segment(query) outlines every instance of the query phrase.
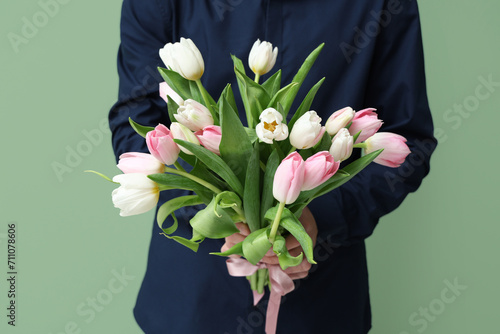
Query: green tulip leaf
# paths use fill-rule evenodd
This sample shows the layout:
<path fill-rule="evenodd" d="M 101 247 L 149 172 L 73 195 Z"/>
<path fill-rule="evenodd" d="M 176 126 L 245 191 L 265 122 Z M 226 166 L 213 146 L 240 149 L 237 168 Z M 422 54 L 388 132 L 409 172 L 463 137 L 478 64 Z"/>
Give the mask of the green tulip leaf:
<path fill-rule="evenodd" d="M 158 67 L 158 71 L 167 84 L 184 100 L 193 98 L 191 94 L 190 84 L 190 80 L 186 79 L 176 72 L 162 67 Z"/>
<path fill-rule="evenodd" d="M 279 263 L 282 270 L 286 270 L 287 268 L 299 265 L 303 259 L 303 253 L 301 252 L 298 256 L 294 257 L 290 255 L 286 246 L 286 241 L 284 237 L 277 235 L 273 247 L 273 251 L 278 257 Z"/>
<path fill-rule="evenodd" d="M 231 169 L 238 178 L 241 183 L 244 184 L 246 172 L 249 162 L 249 158 L 253 150 L 251 142 L 237 114 L 235 113 L 230 104 L 226 99 L 222 99 L 220 107 L 220 115 L 222 136 L 219 148 L 221 157 Z"/>
<path fill-rule="evenodd" d="M 154 130 L 154 127 L 143 126 L 139 124 L 134 121 L 129 117 L 129 122 L 133 129 L 140 135 L 145 138 L 148 132 Z"/>
<path fill-rule="evenodd" d="M 177 210 L 183 207 L 188 206 L 193 206 L 203 204 L 203 202 L 198 195 L 190 195 L 188 196 L 182 196 L 174 198 L 162 204 L 157 213 L 157 220 L 158 226 L 162 229 L 165 234 L 171 234 L 175 232 L 177 228 L 177 222 L 175 219 L 173 225 L 168 228 L 163 228 L 163 223 L 167 217 Z"/>
<path fill-rule="evenodd" d="M 283 106 L 286 112 L 288 113 L 295 98 L 297 93 L 317 58 L 319 54 L 322 50 L 325 44 L 323 43 L 317 47 L 306 59 L 297 73 L 294 77 L 292 81 L 294 83 L 298 83 L 293 88 L 286 98 L 283 102 Z"/>
<path fill-rule="evenodd" d="M 224 252 L 213 252 L 209 254 L 214 255 L 225 257 L 226 257 L 230 255 L 238 255 L 243 256 L 243 242 L 240 242 L 235 245 L 228 250 Z"/>
<path fill-rule="evenodd" d="M 296 92 L 294 93 L 295 88 L 300 84 L 293 82 L 279 90 L 272 98 L 267 107 L 268 108 L 273 108 L 277 110 L 278 110 L 278 104 L 282 106 L 280 112 L 283 117 L 283 119 L 286 123 L 287 109 L 286 111 L 287 103 L 291 103 L 288 100 L 291 95 L 292 94 L 296 94 Z"/>
<path fill-rule="evenodd" d="M 214 153 L 199 145 L 193 144 L 189 142 L 181 140 L 175 139 L 174 141 L 178 144 L 186 148 L 190 151 L 202 162 L 211 170 L 216 174 L 220 176 L 224 180 L 225 180 L 231 189 L 235 191 L 238 195 L 243 196 L 243 187 L 241 183 L 238 178 L 228 165 L 225 163 L 223 159 Z"/>
<path fill-rule="evenodd" d="M 292 234 L 297 240 L 300 244 L 304 252 L 309 263 L 316 264 L 313 258 L 313 245 L 311 237 L 307 233 L 301 223 L 298 219 L 290 210 L 285 207 L 282 214 L 280 222 L 280 226 Z M 278 208 L 275 206 L 267 211 L 264 218 L 272 222 L 273 222 L 275 217 L 277 213 Z"/>
<path fill-rule="evenodd" d="M 264 216 L 267 211 L 272 207 L 275 200 L 273 194 L 273 188 L 274 176 L 277 169 L 281 161 L 280 161 L 278 153 L 276 150 L 273 150 L 267 161 L 266 168 L 264 175 L 262 191 L 261 200 L 261 208 L 260 221 L 264 223 Z"/>
<path fill-rule="evenodd" d="M 322 78 L 321 80 L 312 87 L 293 116 L 288 125 L 291 132 L 291 130 L 296 121 L 308 111 L 310 110 L 313 101 L 315 97 L 317 92 L 323 83 L 325 79 L 326 78 Z"/>
<path fill-rule="evenodd" d="M 199 211 L 190 221 L 190 225 L 201 235 L 208 238 L 215 239 L 224 238 L 233 234 L 239 232 L 232 219 L 228 213 L 224 209 L 217 205 L 215 196 L 205 209 Z"/>
<path fill-rule="evenodd" d="M 177 175 L 173 174 L 161 173 L 163 174 L 152 174 L 148 176 L 151 180 L 161 185 L 169 187 L 165 189 L 174 189 L 191 190 L 195 192 L 205 203 L 209 203 L 213 197 L 213 193 L 212 191 L 196 182 L 182 176 Z"/>
<path fill-rule="evenodd" d="M 260 172 L 261 174 L 259 155 L 259 143 L 256 142 L 251 156 L 248 165 L 246 172 L 245 185 L 244 189 L 243 204 L 245 212 L 246 223 L 248 224 L 249 228 L 252 232 L 261 228 L 260 209 L 260 197 L 261 193 L 260 188 Z"/>
<path fill-rule="evenodd" d="M 231 84 L 227 84 L 222 93 L 217 103 L 217 110 L 220 110 L 220 106 L 224 98 L 229 104 L 233 110 L 238 116 L 239 118 L 238 110 Z"/>
<path fill-rule="evenodd" d="M 236 60 L 235 63 L 235 72 L 237 79 L 238 85 L 245 110 L 249 127 L 255 128 L 255 126 L 258 122 L 259 117 L 261 112 L 263 111 L 262 106 L 267 106 L 270 101 L 270 97 L 266 90 L 260 85 L 255 82 L 251 79 L 242 71 L 236 65 Z M 233 60 L 238 59 L 233 56 Z"/>
<path fill-rule="evenodd" d="M 265 81 L 261 86 L 265 89 L 269 96 L 275 96 L 275 95 L 280 89 L 281 83 L 281 79 L 282 75 L 281 70 L 279 70 L 275 73 Z"/>
<path fill-rule="evenodd" d="M 244 239 L 242 248 L 244 256 L 251 264 L 256 265 L 264 256 L 271 247 L 272 246 L 268 239 L 268 228 L 263 228 L 253 232 Z"/>
<path fill-rule="evenodd" d="M 179 107 L 177 103 L 169 96 L 167 96 L 168 101 L 167 106 L 169 118 L 171 122 L 177 122 L 177 121 L 174 116 L 174 114 L 176 114 Z"/>

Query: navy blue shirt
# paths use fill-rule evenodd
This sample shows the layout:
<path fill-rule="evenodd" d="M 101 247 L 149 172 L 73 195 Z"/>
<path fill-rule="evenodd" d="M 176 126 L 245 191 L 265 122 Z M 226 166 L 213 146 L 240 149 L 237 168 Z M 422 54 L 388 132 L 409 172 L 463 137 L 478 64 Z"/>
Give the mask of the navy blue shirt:
<path fill-rule="evenodd" d="M 408 194 L 416 190 L 429 170 L 429 159 L 436 145 L 426 91 L 422 44 L 417 2 L 412 0 L 155 0 L 124 0 L 121 24 L 121 42 L 118 58 L 118 70 L 120 78 L 119 99 L 110 112 L 109 117 L 116 156 L 129 151 L 147 152 L 145 141 L 129 126 L 128 117 L 143 125 L 169 124 L 166 105 L 158 94 L 158 84 L 161 80 L 155 68 L 163 65 L 157 51 L 167 43 L 179 41 L 180 37 L 191 38 L 201 51 L 205 61 L 204 87 L 216 98 L 228 82 L 237 88 L 230 54 L 236 54 L 246 65 L 249 50 L 257 38 L 271 42 L 280 49 L 274 70 L 282 69 L 283 84 L 289 83 L 307 55 L 322 42 L 326 44 L 297 97 L 300 102 L 310 88 L 322 77 L 327 77 L 312 106 L 325 121 L 333 111 L 349 105 L 356 110 L 374 106 L 384 123 L 381 131 L 395 132 L 406 137 L 412 153 L 400 168 L 394 169 L 372 164 L 347 184 L 311 203 L 310 208 L 318 224 L 319 235 L 314 254 L 317 262 L 306 279 L 296 281 L 296 289 L 283 298 L 278 323 L 278 333 L 333 333 L 346 334 L 367 333 L 371 325 L 371 318 L 364 239 L 371 235 L 380 217 L 397 208 Z M 256 307 L 252 307 L 252 296 L 247 279 L 230 277 L 227 272 L 224 259 L 207 254 L 220 249 L 223 240 L 206 240 L 196 253 L 160 235 L 158 226 L 154 223 L 146 273 L 133 314 L 144 333 L 207 334 L 263 333 L 266 298 Z M 193 213 L 182 209 L 178 234 L 187 237 L 191 235 L 188 220 Z M 164 191 L 159 203 L 180 195 L 181 191 Z"/>

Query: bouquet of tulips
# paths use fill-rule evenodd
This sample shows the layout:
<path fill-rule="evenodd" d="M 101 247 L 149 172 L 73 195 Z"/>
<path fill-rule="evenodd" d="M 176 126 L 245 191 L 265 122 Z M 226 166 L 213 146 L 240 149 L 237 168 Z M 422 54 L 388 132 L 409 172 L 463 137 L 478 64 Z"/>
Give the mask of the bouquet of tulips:
<path fill-rule="evenodd" d="M 329 192 L 347 182 L 372 161 L 391 167 L 398 167 L 410 152 L 403 137 L 390 133 L 376 133 L 383 123 L 372 108 L 356 111 L 349 107 L 334 112 L 323 126 L 317 113 L 309 109 L 324 78 L 311 88 L 296 111 L 290 114 L 292 104 L 300 87 L 323 46 L 322 44 L 310 54 L 289 84 L 282 88 L 280 69 L 260 85 L 260 76 L 269 72 L 274 66 L 278 50 L 269 43 L 256 40 L 249 55 L 249 66 L 255 75 L 254 80 L 247 76 L 242 61 L 233 55 L 234 69 L 247 120 L 247 127 L 240 120 L 231 85 L 226 86 L 216 102 L 200 83 L 205 68 L 202 56 L 191 39 L 181 38 L 180 43 L 170 43 L 160 50 L 160 56 L 168 68 L 158 68 L 165 82 L 160 85 L 160 94 L 167 102 L 170 127 L 160 124 L 153 128 L 137 124 L 130 118 L 131 125 L 146 141 L 150 154 L 133 152 L 120 155 L 118 167 L 125 173 L 115 176 L 112 181 L 121 185 L 111 193 L 114 205 L 121 209 L 120 215 L 127 216 L 145 212 L 157 206 L 160 191 L 175 189 L 192 190 L 193 194 L 172 199 L 161 205 L 157 213 L 157 221 L 163 235 L 195 251 L 205 238 L 224 238 L 240 231 L 234 223 L 246 223 L 250 233 L 244 240 L 223 252 L 212 254 L 232 257 L 227 261 L 229 273 L 234 276 L 248 276 L 257 303 L 268 283 L 271 292 L 266 329 L 268 333 L 274 333 L 281 296 L 293 290 L 295 284 L 283 270 L 302 263 L 304 255 L 309 263 L 314 264 L 312 240 L 298 219 L 304 209 L 312 200 Z M 192 238 L 188 239 L 174 235 L 179 224 L 174 212 L 182 207 L 206 204 L 189 222 L 192 227 Z M 304 252 L 297 256 L 290 255 L 284 239 L 290 234 L 298 240 Z M 364 149 L 364 155 L 340 170 L 340 163 L 350 157 L 354 148 Z M 271 249 L 279 259 L 279 266 L 262 264 L 261 260 Z M 164 226 L 164 221 L 170 214 L 173 219 L 173 226 Z M 184 160 L 192 168 L 182 168 L 180 159 Z"/>

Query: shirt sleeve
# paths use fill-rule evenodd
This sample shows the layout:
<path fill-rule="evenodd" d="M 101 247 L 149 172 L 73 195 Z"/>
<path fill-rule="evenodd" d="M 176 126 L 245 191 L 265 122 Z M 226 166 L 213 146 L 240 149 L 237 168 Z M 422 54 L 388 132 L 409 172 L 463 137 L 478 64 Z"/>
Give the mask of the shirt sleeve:
<path fill-rule="evenodd" d="M 336 245 L 348 245 L 354 242 L 358 242 L 371 235 L 380 217 L 396 209 L 410 192 L 414 192 L 420 185 L 424 177 L 428 174 L 430 157 L 437 143 L 433 135 L 433 125 L 426 93 L 423 50 L 417 2 L 410 0 L 395 1 L 387 0 L 385 10 L 390 14 L 390 22 L 387 16 L 379 19 L 380 31 L 376 37 L 372 63 L 366 90 L 364 106 L 377 108 L 377 112 L 384 123 L 380 131 L 397 133 L 407 138 L 407 144 L 412 152 L 400 168 L 391 168 L 372 163 L 350 181 L 326 195 L 313 201 L 310 208 L 317 220 L 320 237 Z"/>
<path fill-rule="evenodd" d="M 161 78 L 157 70 L 157 66 L 164 66 L 159 56 L 159 51 L 166 43 L 170 42 L 171 30 L 170 26 L 172 21 L 167 14 L 166 1 L 161 3 L 157 0 L 124 0 L 122 7 L 120 30 L 121 43 L 118 54 L 119 96 L 117 103 L 112 107 L 109 113 L 109 123 L 112 134 L 112 142 L 114 151 L 117 158 L 124 152 L 147 152 L 146 142 L 133 130 L 129 123 L 129 117 L 139 124 L 149 126 L 155 126 L 159 123 L 169 124 L 168 115 L 166 108 L 166 104 L 159 96 L 159 85 Z"/>

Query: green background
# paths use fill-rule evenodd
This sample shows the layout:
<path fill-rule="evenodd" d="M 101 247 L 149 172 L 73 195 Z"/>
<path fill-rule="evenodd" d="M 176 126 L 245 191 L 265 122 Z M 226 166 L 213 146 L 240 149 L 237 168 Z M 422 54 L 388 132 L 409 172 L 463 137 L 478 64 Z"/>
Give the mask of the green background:
<path fill-rule="evenodd" d="M 108 175 L 116 175 L 109 131 L 101 126 L 117 94 L 116 53 L 119 42 L 119 18 L 121 1 L 66 1 L 44 21 L 38 1 L 1 0 L 0 5 L 0 74 L 1 145 L 0 294 L 0 333 L 140 333 L 131 313 L 144 271 L 153 213 L 131 218 L 121 218 L 109 199 L 112 185 L 82 171 L 95 168 Z M 493 87 L 491 92 L 481 87 L 480 76 L 500 83 L 499 0 L 421 0 L 420 6 L 425 52 L 429 98 L 440 143 L 432 159 L 432 170 L 417 193 L 410 195 L 400 208 L 382 220 L 368 244 L 374 334 L 443 334 L 498 333 L 500 263 L 498 246 L 500 227 L 496 213 L 499 203 L 496 189 L 499 184 L 497 130 L 499 121 L 500 87 Z M 18 313 L 16 327 L 7 326 L 6 241 L 7 224 L 14 222 L 17 227 Z M 9 33 L 22 35 L 23 17 L 33 22 L 35 15 L 41 26 L 15 51 L 8 39 Z M 53 164 L 67 165 L 68 151 L 82 151 L 81 159 L 72 158 L 70 168 L 58 177 Z M 455 294 L 444 289 L 456 280 L 463 288 Z M 469 109 L 460 114 L 453 111 L 454 105 L 465 105 Z M 128 278 L 121 283 L 113 278 L 124 271 Z M 95 310 L 87 305 L 99 296 Z M 488 97 L 475 98 L 478 89 Z M 85 136 L 93 134 L 92 143 Z M 422 313 L 429 308 L 427 319 Z"/>

